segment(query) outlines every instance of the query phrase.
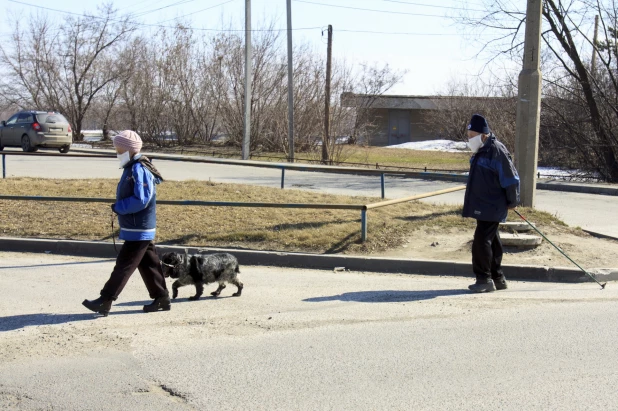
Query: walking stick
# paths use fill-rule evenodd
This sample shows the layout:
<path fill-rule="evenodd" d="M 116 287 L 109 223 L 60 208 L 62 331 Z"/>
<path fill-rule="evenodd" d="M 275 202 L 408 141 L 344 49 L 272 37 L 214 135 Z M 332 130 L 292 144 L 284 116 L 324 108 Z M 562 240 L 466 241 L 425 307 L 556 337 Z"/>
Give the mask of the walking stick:
<path fill-rule="evenodd" d="M 532 224 L 521 214 L 517 210 L 513 209 L 514 212 L 524 221 L 529 225 L 538 233 L 548 242 L 570 261 L 575 265 L 582 271 L 596 282 L 601 288 L 601 289 L 605 289 L 607 283 L 602 284 L 591 274 L 585 270 L 566 254 L 561 248 L 557 246 L 552 242 L 540 231 Z"/>

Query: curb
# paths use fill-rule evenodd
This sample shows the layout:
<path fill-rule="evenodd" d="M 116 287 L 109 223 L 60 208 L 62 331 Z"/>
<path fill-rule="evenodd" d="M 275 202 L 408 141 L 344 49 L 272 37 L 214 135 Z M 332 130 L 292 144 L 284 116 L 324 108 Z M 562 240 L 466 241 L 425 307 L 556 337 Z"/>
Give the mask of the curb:
<path fill-rule="evenodd" d="M 343 267 L 351 271 L 410 274 L 456 276 L 471 277 L 472 273 L 471 264 L 451 261 L 430 261 L 410 259 L 397 259 L 378 257 L 368 257 L 280 252 L 231 249 L 185 247 L 164 245 L 157 245 L 159 253 L 170 252 L 183 252 L 187 249 L 189 253 L 204 252 L 226 252 L 233 253 L 242 265 L 263 266 L 274 266 L 298 268 L 332 270 L 336 267 Z M 117 258 L 113 243 L 105 242 L 12 238 L 0 237 L 0 251 L 42 253 L 104 258 Z M 516 265 L 503 265 L 504 274 L 508 279 L 576 283 L 593 281 L 579 270 L 569 268 Z M 618 271 L 606 270 L 596 277 L 601 281 L 618 280 Z"/>
<path fill-rule="evenodd" d="M 604 239 L 618 241 L 618 237 L 606 234 L 599 233 L 597 232 L 584 229 L 581 230 L 589 234 L 594 237 Z"/>
<path fill-rule="evenodd" d="M 570 192 L 601 195 L 618 196 L 618 188 L 612 187 L 590 186 L 582 185 L 543 183 L 537 182 L 536 188 L 541 190 L 552 191 Z"/>

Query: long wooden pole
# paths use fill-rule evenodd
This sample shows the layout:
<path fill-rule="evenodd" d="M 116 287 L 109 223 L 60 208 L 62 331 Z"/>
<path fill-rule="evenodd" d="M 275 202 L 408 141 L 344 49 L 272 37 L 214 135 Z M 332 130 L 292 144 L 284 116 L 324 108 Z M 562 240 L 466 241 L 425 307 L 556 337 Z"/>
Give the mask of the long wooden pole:
<path fill-rule="evenodd" d="M 458 191 L 465 190 L 467 186 L 464 185 L 455 187 L 422 194 L 420 194 L 408 197 L 380 202 L 367 205 L 366 208 L 368 210 L 387 206 L 411 201 L 440 195 Z"/>

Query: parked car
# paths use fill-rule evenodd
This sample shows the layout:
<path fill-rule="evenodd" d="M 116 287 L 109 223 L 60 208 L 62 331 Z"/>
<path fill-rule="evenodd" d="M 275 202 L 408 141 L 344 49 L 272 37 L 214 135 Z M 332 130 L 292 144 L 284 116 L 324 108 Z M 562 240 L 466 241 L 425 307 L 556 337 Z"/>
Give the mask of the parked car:
<path fill-rule="evenodd" d="M 0 122 L 0 151 L 5 147 L 21 147 L 24 152 L 33 152 L 37 151 L 39 147 L 52 148 L 57 148 L 61 153 L 65 153 L 69 152 L 72 141 L 72 133 L 70 125 L 66 118 L 61 114 L 56 112 L 36 111 L 20 111 L 12 116 L 6 121 Z"/>

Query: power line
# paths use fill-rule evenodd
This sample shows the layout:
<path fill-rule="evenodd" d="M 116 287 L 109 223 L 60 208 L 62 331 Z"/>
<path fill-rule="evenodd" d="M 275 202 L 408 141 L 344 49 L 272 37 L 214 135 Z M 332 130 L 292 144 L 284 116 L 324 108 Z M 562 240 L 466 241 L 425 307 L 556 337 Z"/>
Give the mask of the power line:
<path fill-rule="evenodd" d="M 369 34 L 392 35 L 423 36 L 457 36 L 460 34 L 438 33 L 398 32 L 364 30 L 342 29 L 337 29 L 336 32 L 351 33 L 364 33 Z M 26 3 L 16 0 L 7 0 L 10 2 L 50 11 L 78 16 L 85 16 L 82 14 Z M 244 29 L 212 29 L 189 27 L 185 28 L 198 31 L 231 32 L 244 32 Z M 158 24 L 136 23 L 136 26 L 175 29 L 179 27 L 173 26 Z M 287 28 L 279 29 L 253 29 L 252 32 L 276 32 L 287 31 Z M 302 31 L 324 29 L 320 26 L 313 27 L 293 28 L 292 31 Z M 234 0 L 227 1 L 211 7 L 212 8 L 234 1 Z M 179 18 L 207 10 L 206 9 L 178 17 Z M 90 16 L 90 17 L 104 20 L 106 17 Z M 122 22 L 121 20 L 115 19 L 108 19 L 111 21 Z M 308 1 L 294 0 L 293 1 L 309 3 Z M 164 23 L 171 20 L 167 20 L 160 23 Z"/>
<path fill-rule="evenodd" d="M 44 10 L 60 13 L 82 17 L 85 15 L 78 13 L 57 9 L 36 5 L 15 0 L 7 0 L 10 2 L 27 6 Z M 229 32 L 245 32 L 245 29 L 211 29 L 191 27 L 185 27 L 188 29 L 199 31 Z M 162 28 L 177 29 L 177 26 L 173 26 L 157 24 L 135 23 L 136 26 L 147 27 Z M 286 27 L 281 29 L 253 29 L 252 32 L 264 32 L 287 31 Z M 105 17 L 90 15 L 91 18 L 102 20 L 107 20 L 117 22 L 123 22 L 122 20 L 114 19 L 108 19 Z M 321 29 L 321 26 L 312 27 L 296 28 L 293 31 L 310 30 Z"/>
<path fill-rule="evenodd" d="M 132 13 L 133 16 L 137 17 L 141 17 L 148 14 L 152 13 L 172 7 L 192 2 L 197 0 L 181 0 L 174 3 L 170 4 L 166 6 L 160 7 L 152 10 L 146 11 L 139 13 Z"/>
<path fill-rule="evenodd" d="M 230 0 L 223 2 L 213 6 L 203 9 L 190 13 L 160 22 L 158 23 L 160 24 L 168 22 L 174 20 L 182 18 L 189 16 L 206 11 L 226 4 L 234 1 L 236 0 Z"/>
<path fill-rule="evenodd" d="M 420 36 L 460 36 L 456 33 L 425 33 L 403 32 L 395 32 L 381 31 L 361 30 L 357 30 L 337 29 L 336 32 L 364 33 L 373 34 L 401 35 Z"/>
<path fill-rule="evenodd" d="M 160 3 L 164 0 L 155 1 L 153 4 L 152 1 L 153 0 L 145 0 L 129 5 L 128 6 L 119 8 L 118 10 L 125 10 L 142 4 L 147 3 L 151 3 L 151 5 L 158 4 L 156 3 Z"/>
<path fill-rule="evenodd" d="M 485 12 L 488 10 L 474 9 L 473 9 L 462 7 L 444 6 L 421 3 L 412 2 L 397 0 L 382 0 L 386 2 L 402 4 L 419 6 L 426 7 L 438 8 L 443 9 L 459 10 L 468 11 L 474 11 Z"/>
<path fill-rule="evenodd" d="M 444 18 L 444 15 L 427 14 L 406 12 L 389 11 L 385 10 L 371 9 L 355 7 L 347 6 L 335 5 L 315 2 L 303 0 L 292 0 L 298 3 L 303 3 L 323 6 L 337 8 L 349 9 L 353 10 L 366 11 L 381 13 L 391 14 L 406 15 L 420 16 L 425 17 L 433 17 Z"/>

